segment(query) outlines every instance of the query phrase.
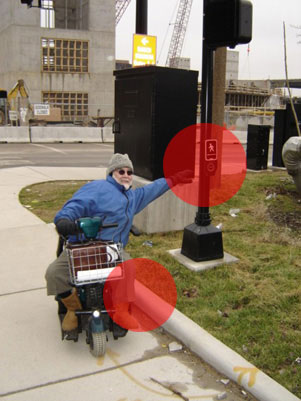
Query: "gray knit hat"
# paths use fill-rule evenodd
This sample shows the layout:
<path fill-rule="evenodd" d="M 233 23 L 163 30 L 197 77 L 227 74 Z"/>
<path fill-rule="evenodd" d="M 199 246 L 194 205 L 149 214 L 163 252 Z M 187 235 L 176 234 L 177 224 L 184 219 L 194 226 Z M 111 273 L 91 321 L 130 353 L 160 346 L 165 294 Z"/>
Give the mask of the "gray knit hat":
<path fill-rule="evenodd" d="M 129 158 L 128 154 L 123 154 L 117 153 L 112 156 L 112 157 L 107 168 L 106 173 L 107 176 L 111 174 L 114 170 L 121 168 L 126 167 L 134 171 L 132 162 L 131 161 Z"/>

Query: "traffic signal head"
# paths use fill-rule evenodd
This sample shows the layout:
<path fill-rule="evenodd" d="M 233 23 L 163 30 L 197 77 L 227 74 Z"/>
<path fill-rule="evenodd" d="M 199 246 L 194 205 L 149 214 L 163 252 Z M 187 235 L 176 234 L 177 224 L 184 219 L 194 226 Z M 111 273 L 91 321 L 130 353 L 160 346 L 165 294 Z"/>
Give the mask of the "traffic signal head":
<path fill-rule="evenodd" d="M 29 8 L 30 7 L 32 6 L 32 4 L 33 0 L 21 0 L 21 4 L 27 4 Z"/>
<path fill-rule="evenodd" d="M 236 45 L 248 43 L 252 40 L 252 3 L 248 0 L 208 0 L 204 10 L 204 40 L 209 48 L 226 47 L 234 48 Z"/>

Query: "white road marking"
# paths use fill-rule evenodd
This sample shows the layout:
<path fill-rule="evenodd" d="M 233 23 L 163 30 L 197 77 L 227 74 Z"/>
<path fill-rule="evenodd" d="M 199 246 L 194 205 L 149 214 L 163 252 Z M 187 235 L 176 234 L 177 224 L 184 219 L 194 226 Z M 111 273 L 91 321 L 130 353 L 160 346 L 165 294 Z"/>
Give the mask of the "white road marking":
<path fill-rule="evenodd" d="M 38 144 L 30 144 L 33 146 L 42 147 L 53 151 L 56 152 L 64 154 L 68 154 L 67 153 L 61 150 L 59 150 L 49 146 Z"/>
<path fill-rule="evenodd" d="M 25 165 L 33 165 L 34 163 L 32 161 L 24 159 L 20 159 L 12 158 L 14 159 L 5 160 L 1 160 L 0 158 L 0 166 L 8 166 Z"/>

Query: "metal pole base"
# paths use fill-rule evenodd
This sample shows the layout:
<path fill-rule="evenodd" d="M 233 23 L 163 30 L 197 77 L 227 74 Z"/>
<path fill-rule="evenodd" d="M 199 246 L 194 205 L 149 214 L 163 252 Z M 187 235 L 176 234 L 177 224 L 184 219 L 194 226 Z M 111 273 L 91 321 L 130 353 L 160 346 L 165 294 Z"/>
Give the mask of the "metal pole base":
<path fill-rule="evenodd" d="M 181 253 L 185 256 L 194 261 L 199 262 L 223 258 L 224 257 L 222 235 L 222 231 L 212 225 L 201 226 L 194 223 L 184 228 L 184 231 L 182 243 Z"/>

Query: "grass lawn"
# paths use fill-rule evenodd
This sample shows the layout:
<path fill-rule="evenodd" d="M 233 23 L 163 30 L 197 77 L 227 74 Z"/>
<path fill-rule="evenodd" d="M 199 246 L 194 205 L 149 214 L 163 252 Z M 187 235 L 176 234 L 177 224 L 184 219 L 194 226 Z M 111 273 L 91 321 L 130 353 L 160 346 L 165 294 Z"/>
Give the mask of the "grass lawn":
<path fill-rule="evenodd" d="M 177 308 L 209 332 L 299 397 L 301 397 L 301 364 L 297 358 L 301 358 L 301 203 L 292 180 L 285 171 L 248 172 L 242 188 L 231 200 L 221 205 L 210 209 L 213 225 L 222 223 L 224 250 L 228 253 L 239 258 L 239 262 L 199 273 L 192 272 L 177 262 L 166 251 L 181 247 L 182 232 L 161 233 L 136 237 L 131 236 L 127 249 L 133 258 L 148 258 L 160 263 L 168 269 L 175 281 L 178 295 Z M 51 222 L 55 214 L 76 189 L 83 185 L 83 181 L 57 181 L 33 185 L 22 190 L 19 197 L 22 204 L 46 222 Z M 241 209 L 235 218 L 229 215 L 230 208 Z M 150 247 L 143 244 L 149 240 L 154 244 Z"/>

